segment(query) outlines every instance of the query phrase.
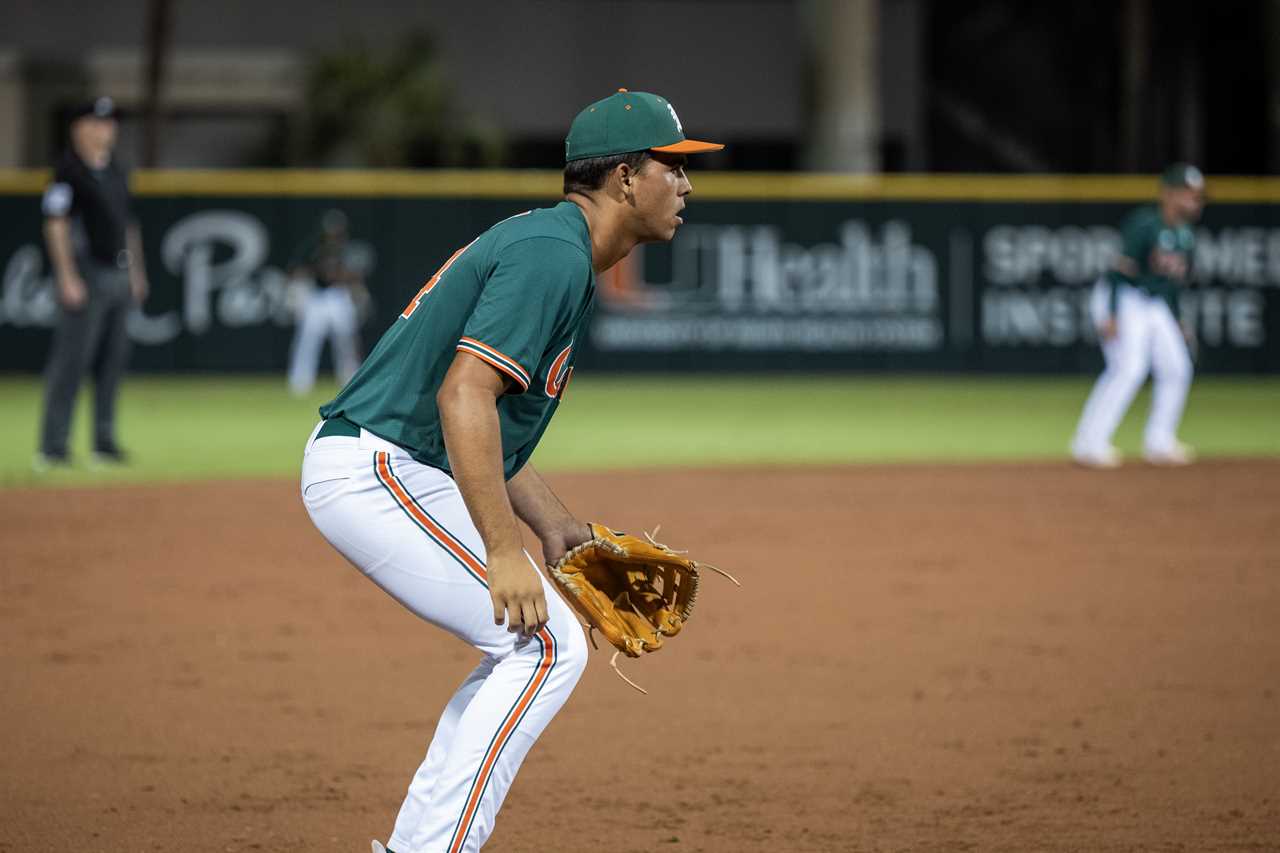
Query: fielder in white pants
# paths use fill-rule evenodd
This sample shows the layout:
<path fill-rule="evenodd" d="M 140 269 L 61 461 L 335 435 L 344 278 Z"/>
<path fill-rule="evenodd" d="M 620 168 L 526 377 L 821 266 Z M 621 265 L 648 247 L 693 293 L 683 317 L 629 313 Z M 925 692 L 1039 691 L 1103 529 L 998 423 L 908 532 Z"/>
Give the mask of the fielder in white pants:
<path fill-rule="evenodd" d="M 693 187 L 684 171 L 688 155 L 722 149 L 722 144 L 686 139 L 673 107 L 658 95 L 622 90 L 581 110 L 566 139 L 565 199 L 557 205 L 510 216 L 459 249 L 420 287 L 344 388 L 319 410 L 324 419 L 307 442 L 301 484 L 305 508 L 324 537 L 366 576 L 418 616 L 473 645 L 485 657 L 450 700 L 400 811 L 388 848 L 396 853 L 463 853 L 481 848 L 524 756 L 573 688 L 585 664 L 586 648 L 581 626 L 523 550 L 519 521 L 539 538 L 546 564 L 593 537 L 592 529 L 568 510 L 528 462 L 564 396 L 592 316 L 597 276 L 625 258 L 638 243 L 672 240 Z M 556 838 L 536 839 L 541 850 L 559 850 Z"/>
<path fill-rule="evenodd" d="M 331 344 L 338 384 L 345 384 L 354 375 L 360 364 L 358 333 L 358 311 L 349 288 L 340 284 L 313 289 L 305 299 L 300 314 L 299 322 L 291 348 L 288 373 L 288 386 L 294 395 L 305 395 L 315 386 L 322 349 L 327 339 Z"/>
<path fill-rule="evenodd" d="M 358 311 L 354 292 L 365 293 L 364 280 L 369 271 L 370 259 L 349 237 L 347 216 L 339 209 L 329 209 L 322 215 L 319 233 L 301 248 L 291 266 L 293 277 L 309 279 L 312 284 L 302 304 L 291 350 L 288 372 L 288 386 L 294 395 L 305 395 L 315 384 L 322 349 L 326 340 L 331 340 L 338 384 L 344 384 L 352 378 L 359 366 Z"/>
<path fill-rule="evenodd" d="M 1111 269 L 1096 283 L 1089 308 L 1102 344 L 1106 365 L 1086 403 L 1072 443 L 1072 454 L 1077 463 L 1094 468 L 1115 468 L 1122 459 L 1111 438 L 1149 372 L 1154 378 L 1153 401 L 1143 441 L 1143 456 L 1154 465 L 1185 465 L 1192 461 L 1193 451 L 1176 437 L 1192 375 L 1192 364 L 1187 345 L 1193 334 L 1181 328 L 1175 313 L 1181 289 L 1189 282 L 1196 240 L 1190 225 L 1199 219 L 1204 203 L 1204 177 L 1195 166 L 1176 162 L 1161 174 L 1158 204 L 1141 206 L 1130 213 L 1121 226 L 1122 248 Z"/>
<path fill-rule="evenodd" d="M 1111 438 L 1148 375 L 1153 377 L 1153 397 L 1143 439 L 1144 454 L 1150 459 L 1174 461 L 1175 457 L 1186 452 L 1176 436 L 1193 374 L 1192 362 L 1182 330 L 1165 300 L 1127 285 L 1119 285 L 1113 335 L 1101 341 L 1106 366 L 1086 402 L 1071 448 L 1077 460 L 1095 467 L 1112 467 L 1120 462 Z M 1095 327 L 1105 329 L 1111 316 L 1107 306 L 1111 285 L 1102 279 L 1095 285 L 1090 307 Z"/>
<path fill-rule="evenodd" d="M 442 713 L 425 758 L 411 782 L 388 845 L 393 851 L 478 851 L 493 830 L 498 811 L 530 747 L 573 690 L 588 660 L 586 642 L 577 619 L 540 574 L 550 619 L 535 634 L 514 633 L 494 622 L 486 571 L 486 550 L 453 479 L 437 468 L 418 463 L 404 450 L 363 430 L 360 435 L 310 438 L 304 456 L 301 484 L 304 506 L 324 538 L 372 581 L 416 615 L 475 647 L 485 657 L 460 685 Z"/>

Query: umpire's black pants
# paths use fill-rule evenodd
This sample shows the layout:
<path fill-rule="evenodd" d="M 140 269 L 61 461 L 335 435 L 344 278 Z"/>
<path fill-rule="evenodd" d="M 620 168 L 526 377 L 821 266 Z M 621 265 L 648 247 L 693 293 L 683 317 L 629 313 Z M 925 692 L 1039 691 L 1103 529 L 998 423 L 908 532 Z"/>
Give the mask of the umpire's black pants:
<path fill-rule="evenodd" d="M 92 367 L 94 375 L 94 446 L 97 451 L 117 448 L 114 429 L 116 396 L 121 378 L 126 368 L 130 347 L 126 324 L 132 301 L 127 271 L 82 261 L 79 266 L 88 290 L 86 303 L 74 312 L 61 306 L 45 376 L 45 392 L 40 444 L 41 452 L 47 455 L 67 454 L 70 425 L 81 380 Z"/>

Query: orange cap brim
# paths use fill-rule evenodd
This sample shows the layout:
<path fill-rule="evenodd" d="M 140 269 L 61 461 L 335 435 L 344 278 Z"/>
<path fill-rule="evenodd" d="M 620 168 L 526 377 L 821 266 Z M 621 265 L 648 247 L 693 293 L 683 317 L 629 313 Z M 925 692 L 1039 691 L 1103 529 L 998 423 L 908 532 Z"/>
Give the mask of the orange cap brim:
<path fill-rule="evenodd" d="M 670 153 L 688 154 L 712 152 L 721 150 L 725 147 L 723 144 L 688 139 L 669 145 L 649 148 L 649 150 Z"/>

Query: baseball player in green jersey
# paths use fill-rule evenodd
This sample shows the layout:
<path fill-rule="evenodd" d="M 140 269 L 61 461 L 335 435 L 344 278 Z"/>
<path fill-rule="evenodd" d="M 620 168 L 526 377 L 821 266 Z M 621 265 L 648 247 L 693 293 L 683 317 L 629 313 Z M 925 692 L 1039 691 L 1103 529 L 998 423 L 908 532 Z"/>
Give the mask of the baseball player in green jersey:
<path fill-rule="evenodd" d="M 469 643 L 485 655 L 442 712 L 424 761 L 411 781 L 387 848 L 398 853 L 457 853 L 479 849 L 493 830 L 496 814 L 528 749 L 570 694 L 586 662 L 583 629 L 522 548 L 518 518 L 537 535 L 548 564 L 592 536 L 588 527 L 564 507 L 528 461 L 563 396 L 592 309 L 596 278 L 643 242 L 672 240 L 692 186 L 685 174 L 685 155 L 721 149 L 721 145 L 686 139 L 674 108 L 657 95 L 623 90 L 580 111 L 566 137 L 565 201 L 503 220 L 452 255 L 418 290 L 348 384 L 320 410 L 323 419 L 306 443 L 301 480 L 303 503 L 319 531 L 351 563 L 412 612 Z"/>
<path fill-rule="evenodd" d="M 1204 177 L 1196 167 L 1182 163 L 1172 165 L 1162 174 L 1159 204 L 1137 208 L 1122 225 L 1123 248 L 1113 267 L 1096 286 L 1090 310 L 1100 336 L 1107 365 L 1087 400 L 1071 446 L 1074 460 L 1087 467 L 1112 468 L 1121 465 L 1121 455 L 1111 442 L 1112 436 L 1149 372 L 1153 375 L 1153 400 L 1144 435 L 1144 459 L 1155 465 L 1188 465 L 1195 455 L 1176 435 L 1192 376 L 1192 364 L 1188 344 L 1195 345 L 1192 328 L 1179 325 L 1179 290 L 1189 279 L 1195 239 L 1190 225 L 1198 220 L 1204 203 Z"/>

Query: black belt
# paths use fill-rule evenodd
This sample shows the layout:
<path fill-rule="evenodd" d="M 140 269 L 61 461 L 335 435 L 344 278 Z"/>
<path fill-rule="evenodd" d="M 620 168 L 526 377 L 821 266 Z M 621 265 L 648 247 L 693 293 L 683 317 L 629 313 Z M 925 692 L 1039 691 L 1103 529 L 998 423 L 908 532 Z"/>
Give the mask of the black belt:
<path fill-rule="evenodd" d="M 360 437 L 360 427 L 342 416 L 327 418 L 316 435 L 316 439 L 328 437 Z"/>

